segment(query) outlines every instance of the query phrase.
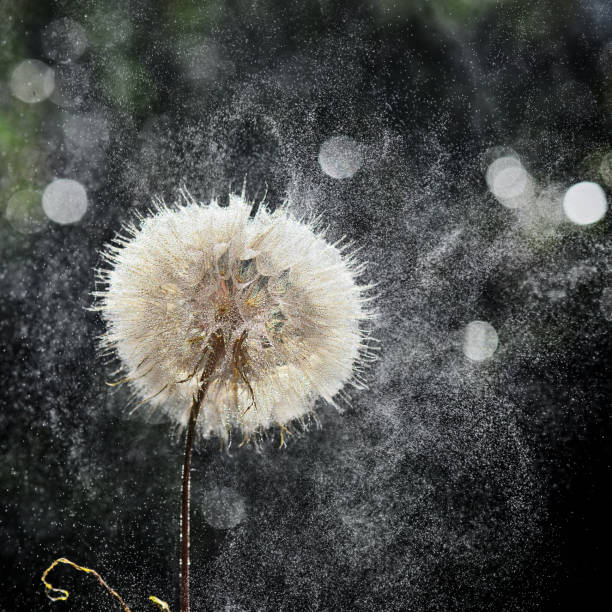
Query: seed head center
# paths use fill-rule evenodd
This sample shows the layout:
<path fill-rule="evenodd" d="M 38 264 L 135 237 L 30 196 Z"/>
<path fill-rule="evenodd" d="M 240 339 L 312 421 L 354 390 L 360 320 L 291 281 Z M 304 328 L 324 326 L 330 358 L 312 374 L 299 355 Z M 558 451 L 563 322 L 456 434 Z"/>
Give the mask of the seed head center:
<path fill-rule="evenodd" d="M 221 279 L 214 297 L 214 315 L 215 321 L 223 326 L 227 329 L 235 329 L 242 323 L 242 319 L 235 301 L 235 297 L 232 285 L 231 280 Z"/>

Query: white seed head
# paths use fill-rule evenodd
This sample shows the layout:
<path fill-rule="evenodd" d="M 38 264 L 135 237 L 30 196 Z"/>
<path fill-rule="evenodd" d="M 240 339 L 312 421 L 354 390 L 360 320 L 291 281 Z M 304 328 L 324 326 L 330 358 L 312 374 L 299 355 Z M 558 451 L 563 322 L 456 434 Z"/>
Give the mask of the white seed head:
<path fill-rule="evenodd" d="M 345 249 L 328 243 L 314 224 L 295 219 L 285 207 L 272 214 L 262 206 L 253 217 L 244 196 L 231 195 L 226 208 L 213 201 L 208 205 L 197 202 L 185 191 L 180 200 L 168 207 L 160 202 L 152 214 L 127 227 L 102 253 L 111 268 L 98 271 L 105 288 L 96 294 L 107 328 L 102 344 L 117 356 L 134 391 L 143 400 L 172 417 L 181 426 L 185 426 L 211 346 L 210 337 L 222 336 L 224 351 L 213 373 L 200 411 L 199 426 L 201 435 L 227 438 L 232 429 L 240 428 L 245 439 L 269 427 L 304 419 L 311 415 L 318 396 L 335 405 L 334 398 L 346 383 L 364 387 L 358 375 L 359 363 L 370 356 L 362 323 L 371 317 L 364 294 L 368 288 L 355 282 L 362 268 Z"/>

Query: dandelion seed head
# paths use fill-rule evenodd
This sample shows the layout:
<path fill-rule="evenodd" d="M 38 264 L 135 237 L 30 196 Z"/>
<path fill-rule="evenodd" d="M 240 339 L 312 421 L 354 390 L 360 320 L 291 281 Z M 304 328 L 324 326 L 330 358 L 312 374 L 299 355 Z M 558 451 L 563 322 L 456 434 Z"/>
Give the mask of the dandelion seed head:
<path fill-rule="evenodd" d="M 335 406 L 334 396 L 348 383 L 361 386 L 356 368 L 369 355 L 363 323 L 372 316 L 366 305 L 365 288 L 356 282 L 361 268 L 346 250 L 328 243 L 314 224 L 295 219 L 285 207 L 272 214 L 262 206 L 252 218 L 250 205 L 243 196 L 231 195 L 228 207 L 198 203 L 184 191 L 182 199 L 171 206 L 159 205 L 154 213 L 129 226 L 103 253 L 111 268 L 100 271 L 105 287 L 100 293 L 99 307 L 108 327 L 102 343 L 118 355 L 130 384 L 139 396 L 183 426 L 187 423 L 190 406 L 211 348 L 210 339 L 215 333 L 223 338 L 224 354 L 213 374 L 203 402 L 198 425 L 202 436 L 227 438 L 231 429 L 240 429 L 245 439 L 262 430 L 309 417 L 319 396 Z"/>

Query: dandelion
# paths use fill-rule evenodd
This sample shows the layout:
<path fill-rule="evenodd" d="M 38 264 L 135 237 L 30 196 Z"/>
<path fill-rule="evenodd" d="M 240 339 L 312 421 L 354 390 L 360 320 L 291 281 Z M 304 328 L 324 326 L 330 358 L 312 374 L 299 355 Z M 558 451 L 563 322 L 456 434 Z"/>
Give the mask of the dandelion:
<path fill-rule="evenodd" d="M 368 349 L 360 323 L 369 317 L 363 287 L 355 282 L 363 267 L 337 245 L 329 245 L 313 225 L 293 218 L 285 207 L 273 214 L 262 208 L 251 218 L 251 207 L 242 196 L 231 195 L 228 207 L 199 204 L 183 191 L 182 201 L 169 207 L 159 203 L 154 214 L 127 228 L 102 254 L 112 267 L 99 272 L 106 288 L 97 294 L 108 330 L 102 343 L 120 358 L 127 380 L 141 399 L 169 416 L 182 428 L 189 423 L 191 399 L 198 393 L 205 364 L 216 361 L 200 411 L 198 430 L 204 437 L 217 436 L 228 441 L 233 430 L 240 430 L 246 440 L 274 425 L 284 425 L 310 416 L 318 396 L 335 405 L 334 397 L 348 381 L 362 387 L 358 365 Z"/>
<path fill-rule="evenodd" d="M 167 414 L 180 429 L 187 427 L 182 506 L 181 611 L 189 610 L 189 481 L 192 446 L 195 436 L 218 437 L 230 445 L 233 431 L 240 431 L 242 443 L 255 439 L 272 426 L 280 428 L 281 446 L 291 423 L 304 423 L 312 414 L 318 397 L 336 406 L 336 397 L 348 383 L 362 389 L 361 367 L 371 356 L 364 324 L 371 316 L 366 295 L 367 287 L 356 282 L 363 269 L 348 245 L 327 243 L 317 221 L 295 219 L 286 205 L 272 214 L 262 205 L 254 215 L 244 195 L 230 195 L 228 206 L 198 203 L 183 189 L 179 200 L 170 206 L 158 201 L 152 213 L 127 226 L 102 253 L 108 267 L 97 272 L 104 288 L 96 293 L 107 330 L 101 339 L 105 350 L 119 358 L 125 378 L 143 405 Z"/>

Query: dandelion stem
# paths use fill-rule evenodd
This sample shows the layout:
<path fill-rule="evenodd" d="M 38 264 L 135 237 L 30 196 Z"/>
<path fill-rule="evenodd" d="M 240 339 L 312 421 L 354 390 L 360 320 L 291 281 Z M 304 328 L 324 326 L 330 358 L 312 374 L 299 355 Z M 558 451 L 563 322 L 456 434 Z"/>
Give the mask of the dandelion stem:
<path fill-rule="evenodd" d="M 202 402 L 205 396 L 213 372 L 224 352 L 224 342 L 222 333 L 217 332 L 210 335 L 209 342 L 210 352 L 199 382 L 197 393 L 193 398 L 186 438 L 185 451 L 182 478 L 181 527 L 181 585 L 180 590 L 181 612 L 190 612 L 189 583 L 190 548 L 190 483 L 191 457 L 196 425 Z"/>

